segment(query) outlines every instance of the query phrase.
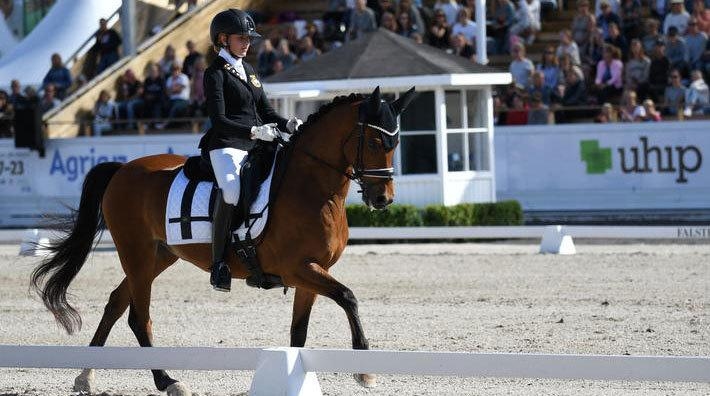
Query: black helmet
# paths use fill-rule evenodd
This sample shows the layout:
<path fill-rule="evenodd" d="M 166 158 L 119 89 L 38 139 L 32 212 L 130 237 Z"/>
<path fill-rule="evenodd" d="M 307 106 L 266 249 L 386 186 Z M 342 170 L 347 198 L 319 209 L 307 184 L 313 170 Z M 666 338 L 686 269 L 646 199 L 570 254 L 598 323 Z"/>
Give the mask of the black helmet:
<path fill-rule="evenodd" d="M 218 40 L 218 36 L 220 33 L 224 33 L 228 35 L 232 34 L 245 35 L 254 38 L 259 38 L 262 36 L 256 32 L 255 24 L 250 15 L 243 11 L 236 9 L 229 9 L 216 14 L 212 20 L 210 27 L 210 34 L 213 45 L 219 46 Z"/>

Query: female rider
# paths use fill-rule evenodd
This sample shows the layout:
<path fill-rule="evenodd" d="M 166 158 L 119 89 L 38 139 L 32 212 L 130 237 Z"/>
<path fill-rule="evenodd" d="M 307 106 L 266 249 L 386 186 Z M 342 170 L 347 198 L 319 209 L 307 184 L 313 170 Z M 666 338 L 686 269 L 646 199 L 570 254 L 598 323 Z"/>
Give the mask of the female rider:
<path fill-rule="evenodd" d="M 254 68 L 243 60 L 253 39 L 262 37 L 256 31 L 252 18 L 245 12 L 235 9 L 228 9 L 217 14 L 211 22 L 210 35 L 218 56 L 206 70 L 204 76 L 204 84 L 207 111 L 212 125 L 200 141 L 203 159 L 209 158 L 219 188 L 216 199 L 213 216 L 213 260 L 210 281 L 215 290 L 229 291 L 231 287 L 231 273 L 225 262 L 227 248 L 231 241 L 231 218 L 240 195 L 240 169 L 249 151 L 262 141 L 269 142 L 279 135 L 277 128 L 293 133 L 303 122 L 294 116 L 288 120 L 278 115 L 269 103 Z"/>

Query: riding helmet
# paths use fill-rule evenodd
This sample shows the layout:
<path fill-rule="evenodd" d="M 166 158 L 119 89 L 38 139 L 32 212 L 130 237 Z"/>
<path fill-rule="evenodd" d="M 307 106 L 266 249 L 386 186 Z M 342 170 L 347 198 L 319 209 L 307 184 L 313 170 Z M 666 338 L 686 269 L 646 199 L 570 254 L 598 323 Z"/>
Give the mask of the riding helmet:
<path fill-rule="evenodd" d="M 218 39 L 218 34 L 223 33 L 229 35 L 233 34 L 244 35 L 254 38 L 261 38 L 260 34 L 256 32 L 255 24 L 251 16 L 247 13 L 241 10 L 235 9 L 229 9 L 216 14 L 211 22 L 210 29 L 210 34 L 212 42 L 215 46 L 219 46 Z"/>

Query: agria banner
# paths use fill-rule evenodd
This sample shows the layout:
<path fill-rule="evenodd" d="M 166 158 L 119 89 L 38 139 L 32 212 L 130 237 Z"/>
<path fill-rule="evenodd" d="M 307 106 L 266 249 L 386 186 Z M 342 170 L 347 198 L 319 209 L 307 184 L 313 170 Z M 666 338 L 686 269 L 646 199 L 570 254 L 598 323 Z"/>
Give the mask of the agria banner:
<path fill-rule="evenodd" d="M 525 208 L 531 210 L 577 210 L 710 208 L 710 122 L 687 121 L 679 122 L 618 124 L 591 124 L 497 128 L 495 143 L 498 199 L 511 198 L 520 200 Z"/>

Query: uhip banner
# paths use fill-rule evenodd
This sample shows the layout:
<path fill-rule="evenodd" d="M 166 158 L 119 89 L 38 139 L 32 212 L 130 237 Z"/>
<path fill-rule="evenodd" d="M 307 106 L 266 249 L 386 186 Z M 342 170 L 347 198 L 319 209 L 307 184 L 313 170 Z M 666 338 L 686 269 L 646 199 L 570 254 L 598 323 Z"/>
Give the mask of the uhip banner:
<path fill-rule="evenodd" d="M 0 226 L 30 226 L 41 225 L 53 221 L 42 217 L 46 215 L 65 215 L 69 213 L 68 207 L 76 207 L 85 175 L 94 166 L 99 163 L 112 161 L 125 162 L 144 156 L 168 153 L 183 155 L 199 155 L 197 147 L 200 135 L 177 135 L 131 136 L 92 138 L 60 139 L 49 140 L 45 158 L 40 158 L 36 152 L 14 148 L 12 140 L 0 139 Z"/>
<path fill-rule="evenodd" d="M 583 124 L 517 127 L 500 127 L 496 129 L 495 144 L 497 189 L 498 199 L 518 199 L 526 210 L 617 210 L 640 209 L 691 209 L 710 208 L 710 122 L 689 121 L 675 122 L 607 124 Z"/>

